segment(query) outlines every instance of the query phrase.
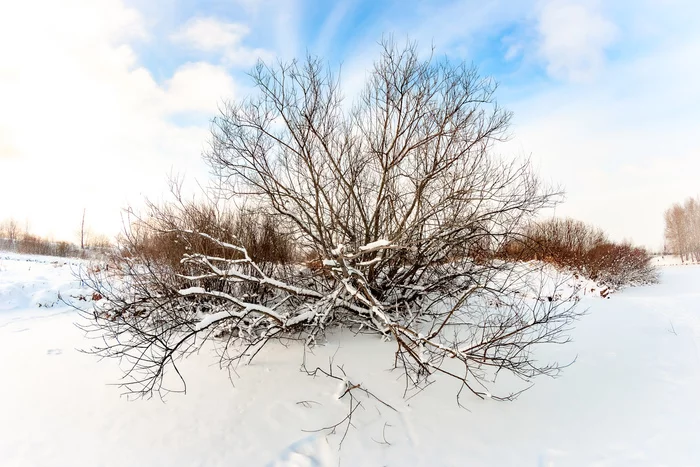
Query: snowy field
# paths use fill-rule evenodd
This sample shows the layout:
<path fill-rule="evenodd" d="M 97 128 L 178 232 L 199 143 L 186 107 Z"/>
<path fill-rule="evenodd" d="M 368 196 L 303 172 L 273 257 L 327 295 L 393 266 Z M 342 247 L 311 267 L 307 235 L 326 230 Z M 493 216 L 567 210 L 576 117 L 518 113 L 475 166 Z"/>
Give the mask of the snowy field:
<path fill-rule="evenodd" d="M 680 256 L 674 255 L 657 255 L 652 258 L 652 263 L 658 266 L 677 266 L 686 265 L 691 266 L 699 264 L 689 259 L 682 260 Z"/>
<path fill-rule="evenodd" d="M 700 266 L 662 266 L 661 284 L 625 290 L 606 299 L 591 294 L 580 301 L 590 312 L 577 324 L 571 345 L 540 349 L 538 357 L 563 362 L 578 359 L 559 379 L 541 379 L 515 402 L 499 402 L 464 396 L 465 410 L 455 404 L 455 383 L 440 380 L 408 401 L 403 398 L 403 384 L 391 370 L 393 345 L 368 336 L 337 335 L 307 358 L 307 368 L 328 367 L 329 355 L 343 368 L 352 382 L 361 384 L 394 408 L 364 397 L 339 452 L 345 424 L 334 433 L 305 431 L 332 425 L 347 415 L 347 400 L 337 400 L 338 382 L 326 377 L 312 378 L 299 371 L 303 348 L 295 345 L 271 347 L 251 366 L 239 367 L 233 375 L 219 370 L 212 355 L 203 352 L 183 364 L 188 384 L 187 395 L 171 395 L 165 400 L 127 401 L 111 383 L 119 381 L 117 362 L 101 361 L 77 351 L 91 345 L 74 325 L 80 316 L 57 299 L 58 293 L 78 301 L 81 293 L 70 272 L 80 263 L 53 258 L 0 254 L 0 466 L 406 466 L 700 466 Z"/>

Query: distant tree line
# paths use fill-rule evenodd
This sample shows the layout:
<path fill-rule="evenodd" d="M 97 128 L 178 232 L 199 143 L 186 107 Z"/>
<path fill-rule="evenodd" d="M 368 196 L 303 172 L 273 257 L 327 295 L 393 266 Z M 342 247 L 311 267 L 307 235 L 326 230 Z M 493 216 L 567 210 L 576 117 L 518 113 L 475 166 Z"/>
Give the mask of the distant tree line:
<path fill-rule="evenodd" d="M 690 197 L 682 204 L 676 203 L 669 208 L 665 213 L 665 251 L 679 255 L 683 261 L 700 261 L 700 199 Z"/>
<path fill-rule="evenodd" d="M 86 257 L 86 251 L 103 252 L 111 248 L 111 242 L 106 236 L 94 235 L 87 236 L 84 226 L 84 220 L 81 224 L 80 237 L 82 247 L 68 241 L 56 241 L 36 235 L 31 233 L 28 225 L 22 226 L 16 219 L 7 219 L 0 222 L 0 251 L 10 251 L 25 254 L 32 254 L 63 257 Z"/>

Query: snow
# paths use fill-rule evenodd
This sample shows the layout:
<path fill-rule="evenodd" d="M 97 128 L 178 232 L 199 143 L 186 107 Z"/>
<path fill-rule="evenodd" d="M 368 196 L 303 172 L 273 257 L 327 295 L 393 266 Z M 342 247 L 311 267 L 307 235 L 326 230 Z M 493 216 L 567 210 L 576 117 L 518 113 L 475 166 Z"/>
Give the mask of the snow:
<path fill-rule="evenodd" d="M 652 264 L 659 266 L 666 266 L 689 265 L 693 265 L 697 263 L 689 259 L 681 259 L 681 257 L 677 255 L 657 255 L 652 258 Z"/>
<path fill-rule="evenodd" d="M 391 245 L 391 242 L 385 239 L 381 239 L 363 246 L 359 247 L 359 251 L 366 252 L 374 251 L 380 249 L 385 248 Z"/>
<path fill-rule="evenodd" d="M 187 395 L 170 394 L 165 403 L 157 399 L 128 401 L 114 385 L 120 375 L 117 362 L 99 360 L 77 351 L 91 346 L 74 324 L 80 316 L 58 299 L 90 300 L 70 273 L 83 262 L 0 253 L 0 466 L 190 466 L 194 465 L 331 466 L 341 465 L 602 466 L 700 465 L 700 397 L 700 265 L 663 266 L 660 284 L 623 290 L 603 300 L 598 293 L 581 294 L 580 305 L 589 310 L 573 331 L 573 343 L 538 350 L 542 360 L 576 361 L 559 379 L 541 379 L 514 403 L 464 396 L 465 411 L 455 404 L 455 383 L 441 379 L 411 399 L 403 399 L 403 384 L 391 367 L 394 345 L 377 337 L 341 332 L 329 337 L 327 344 L 306 353 L 306 369 L 332 369 L 342 382 L 319 374 L 314 378 L 299 370 L 305 352 L 299 343 L 267 347 L 253 365 L 237 367 L 235 374 L 219 370 L 214 355 L 206 350 L 182 363 L 182 369 L 189 385 Z M 349 394 L 338 400 L 339 389 L 359 385 L 393 407 L 395 411 L 354 388 L 353 393 L 361 403 L 340 451 L 337 447 L 346 428 L 343 424 L 332 434 L 311 431 L 335 424 L 348 414 Z M 501 387 L 520 387 L 523 383 L 504 378 Z"/>

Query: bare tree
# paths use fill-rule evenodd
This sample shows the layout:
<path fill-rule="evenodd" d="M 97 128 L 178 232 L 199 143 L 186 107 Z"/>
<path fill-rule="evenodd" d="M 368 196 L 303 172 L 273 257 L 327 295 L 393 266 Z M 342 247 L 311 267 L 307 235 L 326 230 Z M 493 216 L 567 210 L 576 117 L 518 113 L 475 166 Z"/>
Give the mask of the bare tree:
<path fill-rule="evenodd" d="M 16 242 L 19 239 L 20 229 L 19 223 L 14 219 L 11 218 L 3 222 L 0 227 L 0 231 L 3 237 L 10 241 L 12 243 Z"/>
<path fill-rule="evenodd" d="M 697 262 L 700 262 L 700 200 L 693 198 L 688 198 L 684 204 L 684 209 L 686 218 L 687 226 L 686 230 L 688 239 L 687 241 L 692 259 Z"/>
<path fill-rule="evenodd" d="M 85 219 L 86 209 L 84 208 L 83 210 L 81 222 L 80 237 L 80 246 L 81 250 L 85 250 Z"/>
<path fill-rule="evenodd" d="M 414 46 L 399 49 L 390 41 L 384 41 L 381 55 L 373 69 L 364 90 L 353 106 L 344 105 L 339 79 L 316 58 L 274 66 L 260 64 L 250 73 L 259 93 L 242 102 L 228 103 L 214 123 L 211 149 L 206 155 L 224 195 L 243 198 L 293 241 L 298 254 L 313 260 L 305 266 L 283 267 L 273 261 L 253 258 L 243 241 L 152 220 L 184 216 L 188 205 L 152 206 L 140 226 L 173 236 L 186 248 L 178 267 L 150 260 L 126 237 L 118 267 L 84 278 L 103 298 L 89 314 L 92 324 L 86 328 L 104 340 L 93 352 L 128 360 L 126 390 L 145 395 L 177 388 L 163 386 L 166 369 L 177 369 L 177 360 L 211 341 L 219 347 L 224 365 L 251 361 L 272 339 L 298 339 L 311 347 L 329 329 L 341 325 L 383 336 L 395 343 L 394 365 L 404 372 L 407 391 L 423 387 L 432 375 L 441 374 L 460 380 L 463 388 L 480 397 L 491 397 L 490 386 L 502 370 L 528 380 L 538 375 L 556 375 L 562 365 L 537 362 L 532 353 L 535 344 L 567 342 L 565 332 L 578 313 L 554 288 L 544 296 L 538 285 L 527 288 L 528 271 L 517 265 L 491 259 L 495 251 L 540 209 L 554 205 L 559 194 L 540 185 L 528 162 L 495 157 L 492 147 L 506 137 L 511 114 L 495 104 L 495 84 L 465 64 L 419 57 Z M 509 393 L 493 397 L 509 399 L 517 394 Z"/>
<path fill-rule="evenodd" d="M 681 260 L 684 260 L 687 248 L 685 244 L 684 223 L 684 215 L 682 207 L 676 203 L 666 211 L 664 216 L 665 220 L 665 235 L 668 247 L 673 252 L 681 256 Z"/>
<path fill-rule="evenodd" d="M 682 261 L 700 261 L 700 201 L 693 198 L 688 198 L 683 204 L 677 203 L 667 210 L 664 215 L 665 223 L 665 233 L 666 243 L 671 251 L 679 255 Z"/>

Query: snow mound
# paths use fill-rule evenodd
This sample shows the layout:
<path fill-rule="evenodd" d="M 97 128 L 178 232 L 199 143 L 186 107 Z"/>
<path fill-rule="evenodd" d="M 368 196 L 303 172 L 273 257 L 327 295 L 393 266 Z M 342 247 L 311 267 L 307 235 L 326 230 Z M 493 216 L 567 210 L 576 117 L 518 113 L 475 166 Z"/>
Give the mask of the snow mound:
<path fill-rule="evenodd" d="M 69 302 L 91 299 L 91 292 L 72 277 L 72 272 L 88 264 L 77 260 L 68 260 L 63 258 L 7 253 L 0 253 L 0 312 L 17 311 L 38 308 L 52 308 L 57 306 L 64 305 L 62 299 Z"/>

